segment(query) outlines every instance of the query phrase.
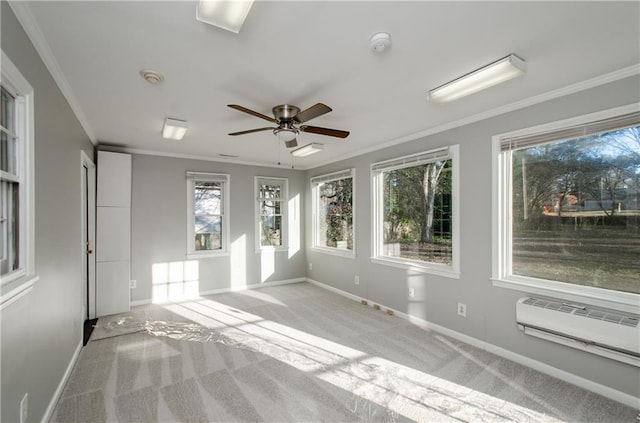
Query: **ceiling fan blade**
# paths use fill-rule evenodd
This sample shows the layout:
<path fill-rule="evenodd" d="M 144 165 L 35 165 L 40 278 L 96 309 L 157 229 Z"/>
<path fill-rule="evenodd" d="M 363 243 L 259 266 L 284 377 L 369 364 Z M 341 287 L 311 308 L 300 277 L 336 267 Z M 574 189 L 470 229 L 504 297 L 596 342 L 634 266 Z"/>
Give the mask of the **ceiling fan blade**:
<path fill-rule="evenodd" d="M 231 133 L 230 133 L 227 135 L 233 136 L 242 135 L 257 132 L 276 129 L 275 128 L 269 127 L 262 127 L 264 128 L 259 128 L 248 130 Z"/>
<path fill-rule="evenodd" d="M 300 127 L 299 129 L 304 132 L 312 133 L 336 137 L 341 138 L 346 138 L 351 132 L 334 129 L 311 126 L 304 126 Z"/>
<path fill-rule="evenodd" d="M 276 123 L 276 120 L 272 117 L 267 116 L 258 112 L 254 111 L 239 105 L 232 104 L 227 106 L 229 107 L 239 111 L 258 117 L 271 122 Z"/>
<path fill-rule="evenodd" d="M 310 120 L 327 113 L 332 111 L 332 109 L 326 105 L 322 103 L 318 103 L 313 106 L 296 114 L 296 116 L 292 119 L 298 123 L 303 123 Z"/>

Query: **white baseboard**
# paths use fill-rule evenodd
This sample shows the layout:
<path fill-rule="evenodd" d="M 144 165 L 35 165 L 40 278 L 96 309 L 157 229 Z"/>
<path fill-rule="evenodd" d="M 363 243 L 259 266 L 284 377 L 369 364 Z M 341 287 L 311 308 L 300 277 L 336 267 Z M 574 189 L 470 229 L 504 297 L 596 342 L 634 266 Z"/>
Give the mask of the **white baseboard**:
<path fill-rule="evenodd" d="M 254 289 L 258 289 L 273 286 L 283 285 L 308 281 L 305 277 L 291 279 L 251 284 L 233 287 L 223 288 L 205 291 L 200 292 L 200 296 L 220 294 L 224 293 L 241 291 Z M 132 307 L 149 304 L 153 302 L 150 298 L 143 300 L 137 300 L 130 303 Z M 170 300 L 166 302 L 176 302 L 171 300 Z"/>
<path fill-rule="evenodd" d="M 640 409 L 640 399 L 625 393 L 554 367 L 544 363 L 478 339 L 391 308 L 375 302 L 384 310 L 391 310 L 395 315 L 412 323 L 422 328 L 431 330 L 489 352 L 501 357 L 577 386 L 598 394 L 636 409 Z M 375 303 L 367 298 L 361 297 L 306 277 L 307 282 L 342 296 L 358 302 L 365 300 L 370 304 Z"/>
<path fill-rule="evenodd" d="M 46 423 L 50 421 L 54 410 L 60 398 L 73 369 L 78 359 L 81 350 L 83 346 L 82 339 L 81 338 L 62 378 L 54 394 L 49 403 L 41 421 L 42 423 Z"/>

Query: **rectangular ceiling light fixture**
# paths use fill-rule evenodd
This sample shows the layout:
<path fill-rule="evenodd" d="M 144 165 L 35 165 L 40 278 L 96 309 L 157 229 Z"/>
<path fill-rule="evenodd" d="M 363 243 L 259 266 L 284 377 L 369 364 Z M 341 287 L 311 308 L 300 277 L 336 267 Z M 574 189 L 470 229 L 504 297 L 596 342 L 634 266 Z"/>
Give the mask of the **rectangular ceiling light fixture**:
<path fill-rule="evenodd" d="M 199 21 L 207 23 L 238 34 L 252 6 L 254 0 L 200 0 L 197 9 L 196 17 Z"/>
<path fill-rule="evenodd" d="M 293 151 L 292 151 L 291 155 L 298 157 L 302 157 L 309 156 L 309 155 L 317 153 L 323 150 L 323 144 L 315 143 L 311 143 Z"/>
<path fill-rule="evenodd" d="M 168 118 L 166 118 L 163 125 L 162 134 L 163 138 L 167 139 L 180 140 L 183 138 L 188 128 L 188 124 L 186 121 Z"/>
<path fill-rule="evenodd" d="M 526 70 L 526 66 L 525 61 L 513 54 L 507 56 L 445 84 L 429 91 L 428 97 L 430 101 L 441 102 L 452 101 L 477 92 L 506 81 L 524 74 Z"/>

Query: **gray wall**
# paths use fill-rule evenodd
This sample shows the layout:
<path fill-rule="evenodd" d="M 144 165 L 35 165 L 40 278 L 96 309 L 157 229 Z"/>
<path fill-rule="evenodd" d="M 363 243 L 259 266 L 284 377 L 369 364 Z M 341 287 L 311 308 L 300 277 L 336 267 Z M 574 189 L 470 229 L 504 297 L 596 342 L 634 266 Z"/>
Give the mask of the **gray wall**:
<path fill-rule="evenodd" d="M 93 158 L 93 146 L 6 2 L 1 3 L 1 47 L 34 89 L 35 111 L 35 239 L 36 249 L 35 271 L 40 278 L 32 292 L 1 311 L 1 410 L 0 421 L 19 422 L 19 404 L 25 392 L 29 392 L 29 421 L 41 420 L 81 340 L 82 311 L 81 286 L 81 189 L 80 166 L 81 149 Z"/>
<path fill-rule="evenodd" d="M 230 234 L 231 252 L 229 256 L 198 259 L 200 292 L 234 288 L 266 282 L 276 282 L 305 277 L 304 238 L 304 172 L 287 169 L 260 167 L 154 156 L 133 155 L 132 196 L 132 279 L 137 280 L 137 288 L 132 290 L 132 301 L 152 301 L 152 269 L 154 264 L 186 261 L 187 235 L 187 194 L 186 171 L 194 171 L 230 174 Z M 300 207 L 297 216 L 289 216 L 290 221 L 297 226 L 297 241 L 294 233 L 290 235 L 290 250 L 264 255 L 256 252 L 255 243 L 254 176 L 288 178 L 289 200 L 297 197 Z"/>
<path fill-rule="evenodd" d="M 309 278 L 489 343 L 634 396 L 640 396 L 640 369 L 635 367 L 527 336 L 518 331 L 515 322 L 515 302 L 526 293 L 494 287 L 491 282 L 491 179 L 492 175 L 491 139 L 493 135 L 637 102 L 640 85 L 638 77 L 633 77 L 454 129 L 308 171 L 306 178 L 351 167 L 356 167 L 356 259 L 343 258 L 320 253 L 311 249 L 312 236 L 310 215 L 306 216 L 307 250 L 307 261 L 313 264 L 313 270 L 306 273 Z M 371 206 L 370 163 L 452 144 L 460 144 L 461 198 L 461 276 L 460 280 L 419 273 L 371 263 Z M 456 315 L 457 302 L 467 303 L 467 319 Z M 408 300 L 408 287 L 415 287 L 415 298 Z M 311 208 L 311 195 L 306 195 L 307 209 Z M 360 275 L 360 285 L 354 285 L 354 275 Z"/>

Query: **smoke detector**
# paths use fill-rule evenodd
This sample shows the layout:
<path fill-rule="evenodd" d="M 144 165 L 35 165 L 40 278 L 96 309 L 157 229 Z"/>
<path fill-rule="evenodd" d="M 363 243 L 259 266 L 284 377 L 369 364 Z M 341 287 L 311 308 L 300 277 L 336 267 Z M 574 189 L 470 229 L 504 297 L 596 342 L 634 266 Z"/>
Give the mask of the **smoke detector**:
<path fill-rule="evenodd" d="M 380 32 L 372 35 L 370 39 L 370 47 L 374 53 L 381 53 L 388 48 L 391 44 L 391 38 L 390 34 L 384 32 Z"/>
<path fill-rule="evenodd" d="M 141 69 L 140 74 L 149 84 L 155 85 L 159 84 L 164 81 L 164 75 L 158 72 L 151 70 L 142 70 Z"/>

